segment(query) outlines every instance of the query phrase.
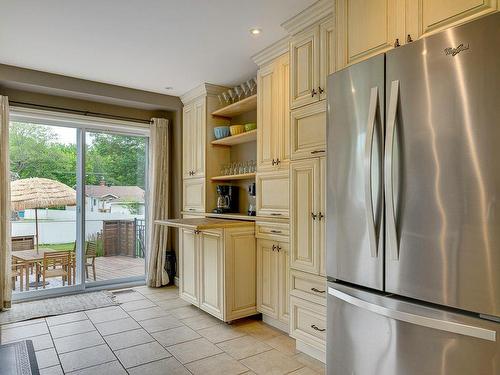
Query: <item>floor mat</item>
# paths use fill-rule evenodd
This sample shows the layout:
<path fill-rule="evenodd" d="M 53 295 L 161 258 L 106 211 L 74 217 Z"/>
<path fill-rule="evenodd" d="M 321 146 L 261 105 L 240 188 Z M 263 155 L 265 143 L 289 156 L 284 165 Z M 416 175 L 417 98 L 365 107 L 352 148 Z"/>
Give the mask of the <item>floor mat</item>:
<path fill-rule="evenodd" d="M 0 374 L 11 375 L 39 375 L 39 371 L 34 350 L 32 340 L 26 340 L 18 342 L 2 345 L 0 345 Z"/>
<path fill-rule="evenodd" d="M 99 291 L 52 298 L 28 302 L 17 303 L 13 304 L 11 309 L 0 312 L 0 325 L 37 318 L 58 315 L 92 309 L 116 305 L 119 304 L 115 301 L 115 297 L 111 292 L 105 291 Z"/>

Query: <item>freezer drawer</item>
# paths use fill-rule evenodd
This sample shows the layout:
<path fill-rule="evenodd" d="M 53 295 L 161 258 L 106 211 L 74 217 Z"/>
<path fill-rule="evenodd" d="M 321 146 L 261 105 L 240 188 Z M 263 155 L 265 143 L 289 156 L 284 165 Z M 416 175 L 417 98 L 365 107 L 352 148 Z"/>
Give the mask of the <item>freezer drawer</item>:
<path fill-rule="evenodd" d="M 327 374 L 332 375 L 461 375 L 500 375 L 500 347 L 499 342 L 500 324 L 460 314 L 452 313 L 366 292 L 332 283 L 328 284 L 328 293 Z"/>

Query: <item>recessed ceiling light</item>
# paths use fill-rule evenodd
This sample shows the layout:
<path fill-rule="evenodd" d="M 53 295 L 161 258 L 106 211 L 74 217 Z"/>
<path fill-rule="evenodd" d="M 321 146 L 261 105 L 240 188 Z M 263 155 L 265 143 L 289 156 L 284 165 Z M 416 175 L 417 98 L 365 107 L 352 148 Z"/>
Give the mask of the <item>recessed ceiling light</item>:
<path fill-rule="evenodd" d="M 251 34 L 256 36 L 257 35 L 261 34 L 262 30 L 258 28 L 253 28 L 249 30 L 251 31 L 250 32 Z"/>
<path fill-rule="evenodd" d="M 167 90 L 171 90 L 174 88 L 171 86 L 166 86 L 165 89 Z"/>

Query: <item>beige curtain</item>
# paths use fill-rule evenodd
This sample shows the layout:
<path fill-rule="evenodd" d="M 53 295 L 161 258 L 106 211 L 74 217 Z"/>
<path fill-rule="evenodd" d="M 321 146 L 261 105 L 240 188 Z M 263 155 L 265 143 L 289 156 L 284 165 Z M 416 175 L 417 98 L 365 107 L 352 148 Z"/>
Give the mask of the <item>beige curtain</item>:
<path fill-rule="evenodd" d="M 11 259 L 10 216 L 10 173 L 9 150 L 9 111 L 8 98 L 4 96 L 0 96 L 0 310 L 11 307 Z"/>
<path fill-rule="evenodd" d="M 165 270 L 166 252 L 169 245 L 168 236 L 168 227 L 155 224 L 155 220 L 164 219 L 168 218 L 169 212 L 169 127 L 168 120 L 164 119 L 155 118 L 152 122 L 150 130 L 149 167 L 150 174 L 149 195 L 149 261 L 147 279 L 147 285 L 151 287 L 159 287 L 169 283 L 169 278 Z"/>

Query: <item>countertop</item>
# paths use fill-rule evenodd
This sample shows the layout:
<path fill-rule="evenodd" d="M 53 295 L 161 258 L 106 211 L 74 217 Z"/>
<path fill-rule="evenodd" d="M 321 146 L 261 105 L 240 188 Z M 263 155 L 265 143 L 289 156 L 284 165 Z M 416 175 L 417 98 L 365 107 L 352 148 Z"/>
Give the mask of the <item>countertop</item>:
<path fill-rule="evenodd" d="M 155 220 L 156 225 L 157 224 L 180 228 L 184 228 L 196 230 L 217 229 L 233 227 L 249 226 L 253 226 L 255 224 L 251 221 L 235 220 L 229 220 L 213 218 L 187 218 L 183 219 Z"/>

